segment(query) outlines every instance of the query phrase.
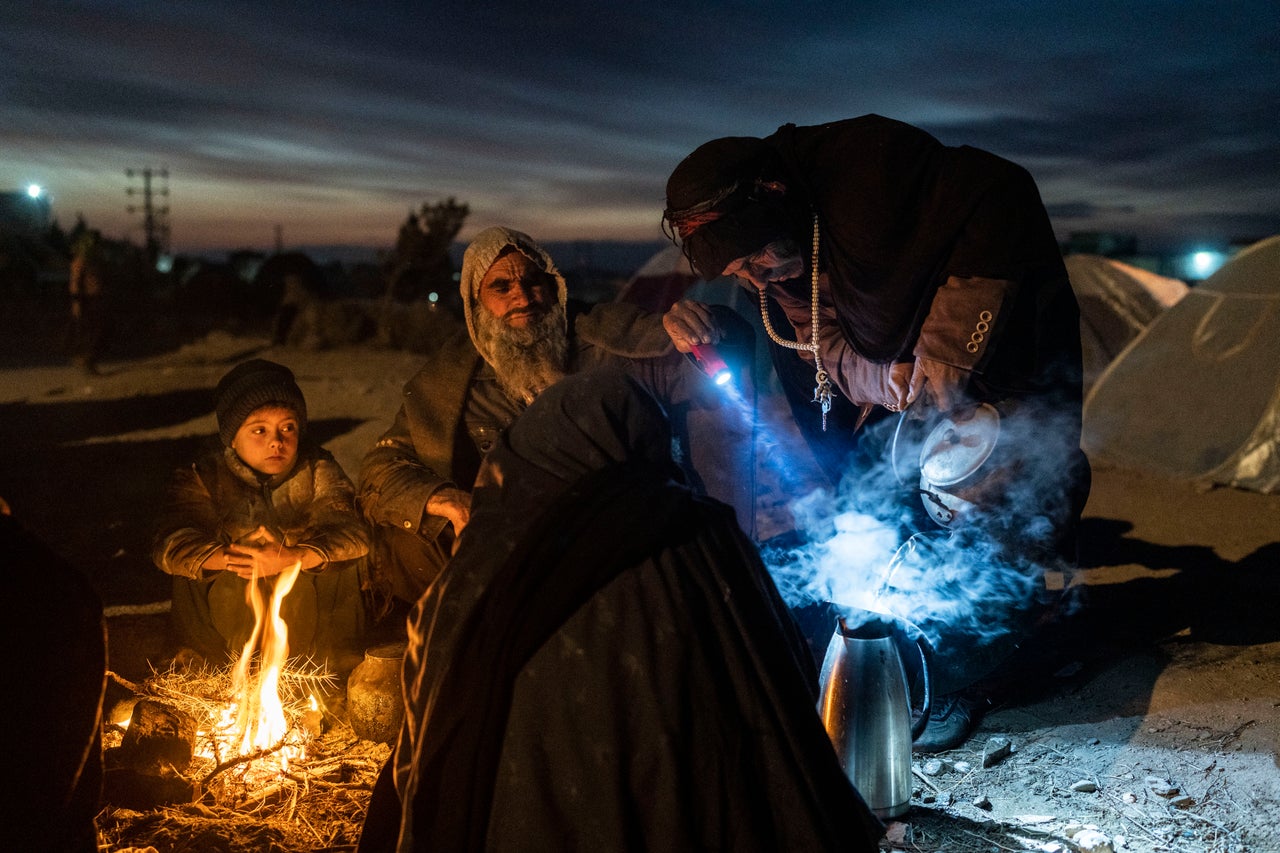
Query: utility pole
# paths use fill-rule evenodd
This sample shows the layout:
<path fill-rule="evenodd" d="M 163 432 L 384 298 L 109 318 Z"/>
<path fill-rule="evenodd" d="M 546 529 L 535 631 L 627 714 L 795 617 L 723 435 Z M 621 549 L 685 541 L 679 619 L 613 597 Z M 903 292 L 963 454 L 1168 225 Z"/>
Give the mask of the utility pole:
<path fill-rule="evenodd" d="M 167 252 L 169 244 L 168 204 L 156 201 L 156 196 L 167 198 L 169 194 L 167 183 L 168 175 L 167 168 L 154 169 L 147 167 L 140 169 L 125 169 L 125 175 L 132 180 L 136 177 L 141 178 L 142 188 L 131 186 L 126 189 L 127 196 L 141 195 L 143 203 L 139 206 L 131 204 L 127 207 L 127 212 L 131 214 L 141 212 L 144 217 L 145 251 L 149 262 L 154 269 L 158 256 L 163 252 Z M 160 186 L 153 186 L 153 182 L 159 182 Z"/>

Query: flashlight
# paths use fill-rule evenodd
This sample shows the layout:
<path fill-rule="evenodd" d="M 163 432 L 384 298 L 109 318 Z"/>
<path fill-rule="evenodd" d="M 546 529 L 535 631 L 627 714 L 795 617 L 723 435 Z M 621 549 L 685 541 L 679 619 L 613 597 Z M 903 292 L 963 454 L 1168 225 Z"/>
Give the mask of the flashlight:
<path fill-rule="evenodd" d="M 690 361 L 710 378 L 716 385 L 723 386 L 729 383 L 732 379 L 732 374 L 726 363 L 713 345 L 694 345 L 690 352 L 686 354 Z"/>

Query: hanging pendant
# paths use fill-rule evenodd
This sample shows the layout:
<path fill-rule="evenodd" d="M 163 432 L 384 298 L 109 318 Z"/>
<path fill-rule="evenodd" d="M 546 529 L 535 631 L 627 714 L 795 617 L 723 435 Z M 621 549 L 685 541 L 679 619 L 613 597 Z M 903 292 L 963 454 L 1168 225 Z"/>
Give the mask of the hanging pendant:
<path fill-rule="evenodd" d="M 821 406 L 822 430 L 826 432 L 828 416 L 833 404 L 833 391 L 829 376 L 822 363 L 819 332 L 820 318 L 819 304 L 820 292 L 819 262 L 820 256 L 820 231 L 817 213 L 813 217 L 813 238 L 811 262 L 811 315 L 812 319 L 810 343 L 782 339 L 773 327 L 769 316 L 766 289 L 761 288 L 759 292 L 759 302 L 761 318 L 766 333 L 775 344 L 792 350 L 812 352 L 816 371 L 815 378 L 816 384 L 813 401 Z"/>
<path fill-rule="evenodd" d="M 816 383 L 814 401 L 820 404 L 821 411 L 822 431 L 826 432 L 827 426 L 828 414 L 832 406 L 832 390 L 829 376 L 822 363 L 819 334 L 820 318 L 820 275 L 819 271 L 820 251 L 820 231 L 818 214 L 814 211 L 813 218 L 811 268 L 811 343 L 809 348 L 813 354 L 816 371 L 815 379 Z"/>
<path fill-rule="evenodd" d="M 833 394 L 828 374 L 825 370 L 819 369 L 815 376 L 816 385 L 812 402 L 818 403 L 821 409 L 822 429 L 826 432 L 828 415 L 832 407 Z"/>

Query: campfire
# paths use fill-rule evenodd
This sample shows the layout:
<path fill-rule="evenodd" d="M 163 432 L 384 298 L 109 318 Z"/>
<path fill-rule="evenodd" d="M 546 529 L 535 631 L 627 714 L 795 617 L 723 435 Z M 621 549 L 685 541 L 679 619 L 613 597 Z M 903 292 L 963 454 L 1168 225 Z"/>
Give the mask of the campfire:
<path fill-rule="evenodd" d="M 231 744 L 238 744 L 237 756 L 250 758 L 246 768 L 256 766 L 257 771 L 282 772 L 288 771 L 290 758 L 305 757 L 305 742 L 310 734 L 298 726 L 290 725 L 280 693 L 281 672 L 288 658 L 288 627 L 280 615 L 281 602 L 292 588 L 300 571 L 300 564 L 296 564 L 278 577 L 269 603 L 265 602 L 259 583 L 247 584 L 247 597 L 255 615 L 254 629 L 233 668 L 232 681 L 233 699 L 205 738 L 210 747 L 210 757 L 220 762 L 227 760 L 222 753 L 223 737 Z M 312 693 L 308 698 L 310 710 L 318 709 L 316 697 Z M 256 652 L 257 666 L 253 666 Z"/>
<path fill-rule="evenodd" d="M 105 851 L 150 845 L 165 850 L 169 842 L 216 833 L 226 850 L 261 850 L 265 834 L 277 838 L 281 849 L 303 849 L 355 842 L 375 779 L 390 753 L 388 745 L 361 740 L 331 705 L 341 705 L 336 678 L 324 667 L 306 659 L 289 659 L 288 630 L 279 609 L 301 570 L 297 564 L 279 576 L 268 601 L 257 582 L 248 584 L 247 598 L 255 616 L 254 630 L 234 664 L 228 667 L 168 668 L 137 684 L 113 676 L 134 694 L 114 708 L 104 726 L 104 800 L 108 805 L 98 822 Z"/>

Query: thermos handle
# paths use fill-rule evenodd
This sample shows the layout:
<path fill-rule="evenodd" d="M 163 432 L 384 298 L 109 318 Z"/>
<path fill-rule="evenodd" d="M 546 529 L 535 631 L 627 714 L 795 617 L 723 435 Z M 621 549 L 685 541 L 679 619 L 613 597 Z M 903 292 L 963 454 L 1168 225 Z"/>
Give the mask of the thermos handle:
<path fill-rule="evenodd" d="M 921 674 L 922 702 L 919 715 L 912 727 L 911 736 L 913 742 L 921 735 L 929 720 L 932 705 L 930 664 L 931 660 L 931 649 L 926 639 L 922 636 L 916 639 L 914 644 L 919 651 L 921 663 Z"/>

